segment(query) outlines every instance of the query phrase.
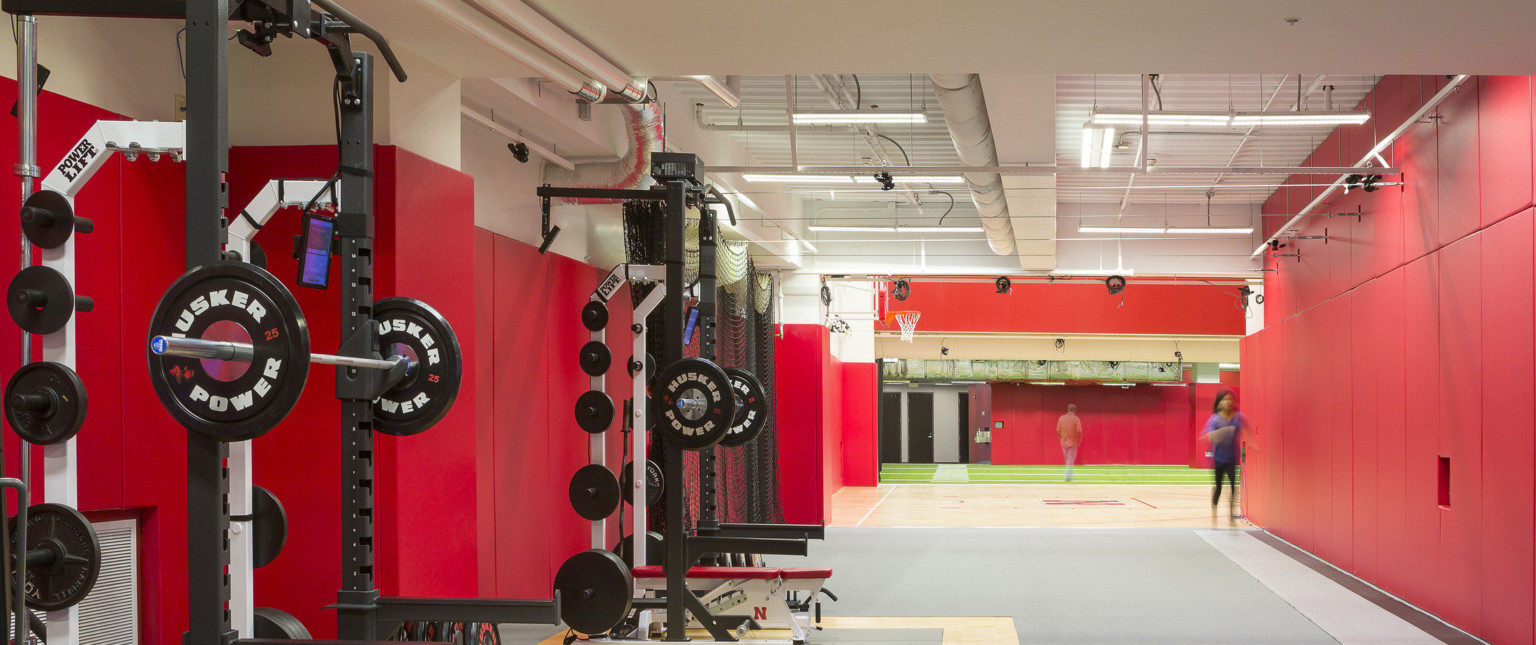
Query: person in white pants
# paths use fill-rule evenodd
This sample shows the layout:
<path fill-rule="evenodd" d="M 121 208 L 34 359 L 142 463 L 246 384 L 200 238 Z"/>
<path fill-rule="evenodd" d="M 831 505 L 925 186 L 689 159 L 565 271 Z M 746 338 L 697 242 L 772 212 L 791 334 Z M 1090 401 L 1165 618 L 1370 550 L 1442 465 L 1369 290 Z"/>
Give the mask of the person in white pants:
<path fill-rule="evenodd" d="M 1065 474 L 1064 481 L 1072 481 L 1072 469 L 1082 437 L 1083 432 L 1080 418 L 1076 414 L 1076 404 L 1069 404 L 1067 413 L 1058 418 L 1057 431 L 1062 447 L 1065 464 Z"/>

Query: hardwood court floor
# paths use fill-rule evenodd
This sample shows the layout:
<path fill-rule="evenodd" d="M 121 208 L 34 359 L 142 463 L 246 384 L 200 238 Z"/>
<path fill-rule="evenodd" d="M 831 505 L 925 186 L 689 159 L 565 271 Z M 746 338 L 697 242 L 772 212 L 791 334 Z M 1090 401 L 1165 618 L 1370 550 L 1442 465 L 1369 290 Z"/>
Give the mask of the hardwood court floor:
<path fill-rule="evenodd" d="M 1245 520 L 1231 520 L 1225 490 L 1220 510 L 1222 517 L 1213 517 L 1209 486 L 1177 485 L 1104 485 L 1073 483 L 1047 484 L 885 484 L 875 487 L 845 487 L 833 496 L 829 526 L 926 527 L 1093 527 L 1154 528 L 1181 527 L 1198 528 L 1250 526 Z"/>

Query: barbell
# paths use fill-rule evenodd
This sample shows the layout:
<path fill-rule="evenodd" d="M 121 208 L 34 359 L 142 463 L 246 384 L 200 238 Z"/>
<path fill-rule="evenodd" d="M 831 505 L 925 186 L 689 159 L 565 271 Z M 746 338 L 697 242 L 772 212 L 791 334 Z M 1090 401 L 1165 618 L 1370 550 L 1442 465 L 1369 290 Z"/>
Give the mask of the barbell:
<path fill-rule="evenodd" d="M 254 356 L 254 345 L 247 343 L 184 338 L 165 336 L 155 336 L 151 341 L 151 352 L 162 355 L 252 363 Z M 407 374 L 416 365 L 403 356 L 396 355 L 388 359 L 375 359 L 312 353 L 307 356 L 310 363 L 383 370 L 392 370 L 403 365 Z"/>

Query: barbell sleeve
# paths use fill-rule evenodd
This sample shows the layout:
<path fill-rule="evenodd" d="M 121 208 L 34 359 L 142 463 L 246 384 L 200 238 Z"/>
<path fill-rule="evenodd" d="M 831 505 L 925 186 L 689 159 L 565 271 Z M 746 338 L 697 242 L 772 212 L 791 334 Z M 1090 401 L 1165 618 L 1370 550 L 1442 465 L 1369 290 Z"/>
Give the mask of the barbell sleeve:
<path fill-rule="evenodd" d="M 254 352 L 252 344 L 223 341 L 219 341 L 161 336 L 155 336 L 151 341 L 151 351 L 160 355 L 245 362 L 252 362 Z M 406 361 L 405 357 L 397 356 L 386 359 L 375 359 L 312 353 L 309 357 L 310 362 L 339 366 L 386 370 L 393 368 L 399 362 Z"/>

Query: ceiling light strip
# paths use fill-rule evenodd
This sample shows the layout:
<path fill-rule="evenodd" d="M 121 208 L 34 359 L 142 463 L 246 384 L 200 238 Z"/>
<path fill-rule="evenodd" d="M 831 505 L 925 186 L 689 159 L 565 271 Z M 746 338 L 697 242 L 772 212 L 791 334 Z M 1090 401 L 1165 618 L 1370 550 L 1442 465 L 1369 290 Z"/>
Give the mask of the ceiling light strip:
<path fill-rule="evenodd" d="M 1200 127 L 1311 126 L 1359 125 L 1368 121 L 1372 115 L 1367 111 L 1251 112 L 1165 112 L 1150 113 L 1146 115 L 1148 125 L 1165 126 Z M 1090 124 L 1094 126 L 1139 126 L 1142 121 L 1141 112 L 1122 110 L 1097 110 L 1090 115 Z"/>
<path fill-rule="evenodd" d="M 1145 171 L 1133 166 L 1121 166 L 1102 169 L 1096 168 L 1085 169 L 1049 164 L 1011 164 L 988 166 L 761 166 L 724 166 L 708 168 L 710 172 L 750 175 L 759 177 L 808 176 L 852 177 L 858 175 L 870 175 L 875 172 L 888 172 L 898 177 L 903 173 L 920 173 L 927 176 L 981 173 L 1013 175 L 1099 176 L 1108 175 L 1243 175 L 1345 175 L 1358 173 L 1360 166 L 1157 166 Z M 1374 174 L 1389 175 L 1401 175 L 1401 167 L 1371 168 Z M 779 181 L 775 179 L 761 179 L 758 181 Z"/>
<path fill-rule="evenodd" d="M 792 115 L 793 122 L 797 125 L 840 124 L 927 124 L 927 119 L 924 113 L 861 112 L 860 112 L 803 113 L 796 113 Z"/>

